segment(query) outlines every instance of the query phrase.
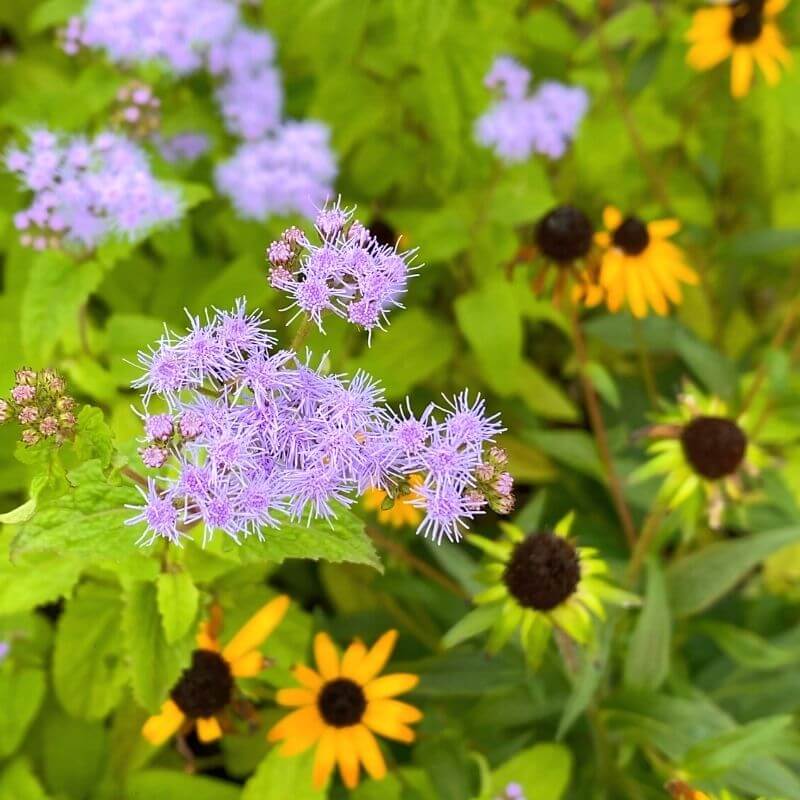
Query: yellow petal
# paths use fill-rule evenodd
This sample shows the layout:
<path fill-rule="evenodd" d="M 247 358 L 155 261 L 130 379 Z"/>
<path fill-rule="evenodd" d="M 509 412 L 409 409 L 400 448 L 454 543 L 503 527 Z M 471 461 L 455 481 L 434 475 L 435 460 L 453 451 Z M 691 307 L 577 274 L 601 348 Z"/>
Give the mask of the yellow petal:
<path fill-rule="evenodd" d="M 768 23 L 764 25 L 761 37 L 757 43 L 758 48 L 763 50 L 764 53 L 771 56 L 780 63 L 788 67 L 792 62 L 792 58 L 791 54 L 785 47 L 780 31 L 776 25 L 772 23 Z"/>
<path fill-rule="evenodd" d="M 145 723 L 142 729 L 142 734 L 147 741 L 156 746 L 162 744 L 177 731 L 185 720 L 185 715 L 172 700 L 167 700 L 161 707 L 160 713 L 149 718 Z"/>
<path fill-rule="evenodd" d="M 318 669 L 324 680 L 331 680 L 339 676 L 339 657 L 335 646 L 329 635 L 323 631 L 316 634 L 314 641 L 314 654 Z"/>
<path fill-rule="evenodd" d="M 361 664 L 367 652 L 367 648 L 360 640 L 356 640 L 349 645 L 342 658 L 341 667 L 341 673 L 342 677 L 353 678 L 358 668 Z"/>
<path fill-rule="evenodd" d="M 377 716 L 386 721 L 393 721 L 405 724 L 410 724 L 415 723 L 422 719 L 423 715 L 421 711 L 414 706 L 404 702 L 392 699 L 378 699 L 369 702 L 367 708 L 367 712 Z"/>
<path fill-rule="evenodd" d="M 625 271 L 626 295 L 631 311 L 636 318 L 644 318 L 647 314 L 647 305 L 644 298 L 644 292 L 640 280 L 638 272 L 638 265 L 634 262 L 642 257 L 638 257 L 635 259 L 626 259 Z"/>
<path fill-rule="evenodd" d="M 601 231 L 594 234 L 594 240 L 597 245 L 602 248 L 608 248 L 611 244 L 611 237 L 609 233 L 604 231 Z"/>
<path fill-rule="evenodd" d="M 622 214 L 615 206 L 607 206 L 603 212 L 603 224 L 607 230 L 612 231 L 619 227 L 622 222 Z"/>
<path fill-rule="evenodd" d="M 741 98 L 747 95 L 751 86 L 753 74 L 753 58 L 750 49 L 746 47 L 739 46 L 734 48 L 731 72 L 731 92 L 734 98 Z"/>
<path fill-rule="evenodd" d="M 785 9 L 788 3 L 788 0 L 766 0 L 764 7 L 765 14 L 769 17 L 777 15 Z"/>
<path fill-rule="evenodd" d="M 285 595 L 280 595 L 265 605 L 245 624 L 225 647 L 223 651 L 224 658 L 231 664 L 243 655 L 258 648 L 272 632 L 282 620 L 289 606 L 289 598 Z"/>
<path fill-rule="evenodd" d="M 381 636 L 368 652 L 352 678 L 363 686 L 379 674 L 389 659 L 397 641 L 398 634 L 396 630 L 390 630 Z"/>
<path fill-rule="evenodd" d="M 340 774 L 345 785 L 349 789 L 353 789 L 358 785 L 360 766 L 355 740 L 352 734 L 352 727 L 337 728 L 336 743 L 336 751 Z"/>
<path fill-rule="evenodd" d="M 253 677 L 261 673 L 264 668 L 264 659 L 262 655 L 257 649 L 241 656 L 235 661 L 230 664 L 232 675 L 235 677 Z"/>
<path fill-rule="evenodd" d="M 313 784 L 318 789 L 324 788 L 327 783 L 336 761 L 336 728 L 326 728 L 321 737 L 315 755 L 313 770 Z"/>
<path fill-rule="evenodd" d="M 296 680 L 302 685 L 309 689 L 316 691 L 320 689 L 324 682 L 322 677 L 314 670 L 304 665 L 298 665 L 293 668 L 292 673 Z"/>
<path fill-rule="evenodd" d="M 362 719 L 362 723 L 376 733 L 394 740 L 406 743 L 410 743 L 414 741 L 415 735 L 413 730 L 393 717 L 384 718 L 376 711 L 372 707 L 370 703 Z M 380 702 L 389 702 L 387 701 L 377 701 Z"/>
<path fill-rule="evenodd" d="M 209 718 L 201 718 L 196 721 L 197 734 L 200 741 L 205 743 L 214 741 L 222 737 L 222 730 L 220 725 L 216 718 L 211 717 Z"/>
<path fill-rule="evenodd" d="M 384 778 L 386 774 L 386 766 L 385 761 L 375 738 L 366 726 L 361 724 L 353 727 L 353 737 L 358 754 L 361 761 L 369 775 L 375 780 L 380 780 Z"/>
<path fill-rule="evenodd" d="M 420 681 L 417 675 L 405 673 L 396 673 L 377 678 L 369 683 L 364 688 L 365 697 L 369 700 L 392 697 L 409 691 L 416 687 Z"/>
<path fill-rule="evenodd" d="M 713 41 L 705 41 L 694 44 L 689 50 L 687 54 L 687 63 L 694 69 L 698 71 L 704 71 L 714 67 L 730 56 L 733 50 L 733 46 L 729 39 L 721 39 Z"/>
<path fill-rule="evenodd" d="M 732 21 L 732 9 L 728 8 L 699 9 L 693 16 L 691 26 L 686 36 L 689 41 L 710 40 L 715 40 L 728 37 L 729 28 Z"/>
<path fill-rule="evenodd" d="M 295 706 L 304 706 L 314 704 L 317 698 L 316 693 L 308 689 L 302 688 L 286 688 L 278 690 L 276 697 L 276 701 L 279 705 L 292 707 Z"/>
<path fill-rule="evenodd" d="M 779 67 L 777 63 L 769 54 L 764 52 L 762 48 L 755 48 L 754 53 L 756 61 L 768 84 L 772 86 L 776 85 L 780 80 L 781 75 Z"/>
<path fill-rule="evenodd" d="M 660 287 L 650 273 L 650 270 L 642 270 L 639 275 L 644 292 L 648 303 L 659 315 L 663 316 L 667 314 L 669 309 L 664 295 Z"/>
<path fill-rule="evenodd" d="M 196 644 L 199 649 L 207 650 L 215 652 L 219 652 L 220 647 L 219 643 L 211 633 L 211 627 L 210 623 L 206 621 L 200 625 L 196 638 Z"/>
<path fill-rule="evenodd" d="M 679 231 L 681 226 L 679 220 L 669 218 L 668 219 L 656 220 L 647 224 L 648 233 L 653 238 L 666 238 L 670 237 Z"/>
<path fill-rule="evenodd" d="M 281 719 L 269 730 L 267 737 L 268 741 L 273 742 L 283 739 L 303 738 L 313 731 L 321 731 L 323 724 L 316 704 L 297 709 Z"/>

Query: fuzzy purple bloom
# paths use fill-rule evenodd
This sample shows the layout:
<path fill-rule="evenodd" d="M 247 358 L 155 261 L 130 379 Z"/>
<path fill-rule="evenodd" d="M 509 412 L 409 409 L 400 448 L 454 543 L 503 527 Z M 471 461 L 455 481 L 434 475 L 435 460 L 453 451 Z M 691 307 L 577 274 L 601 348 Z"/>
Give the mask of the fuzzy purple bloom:
<path fill-rule="evenodd" d="M 543 82 L 534 94 L 528 95 L 526 91 L 530 75 L 529 71 L 508 57 L 498 57 L 485 80 L 488 87 L 500 89 L 501 97 L 476 121 L 475 132 L 479 143 L 494 150 L 497 156 L 508 163 L 523 162 L 536 152 L 554 159 L 562 158 L 588 108 L 588 94 L 581 87 L 571 87 L 552 81 Z"/>
<path fill-rule="evenodd" d="M 159 489 L 154 480 L 149 479 L 147 490 L 138 488 L 144 500 L 144 506 L 125 506 L 139 512 L 125 522 L 129 525 L 136 525 L 144 522 L 147 527 L 140 540 L 149 545 L 158 539 L 162 538 L 174 543 L 179 543 L 181 536 L 178 526 L 180 522 L 180 516 L 169 491 L 164 492 Z"/>
<path fill-rule="evenodd" d="M 209 150 L 210 146 L 209 138 L 205 134 L 196 132 L 186 132 L 167 137 L 157 136 L 153 137 L 153 142 L 164 160 L 171 164 L 184 161 L 193 161 L 199 158 Z"/>

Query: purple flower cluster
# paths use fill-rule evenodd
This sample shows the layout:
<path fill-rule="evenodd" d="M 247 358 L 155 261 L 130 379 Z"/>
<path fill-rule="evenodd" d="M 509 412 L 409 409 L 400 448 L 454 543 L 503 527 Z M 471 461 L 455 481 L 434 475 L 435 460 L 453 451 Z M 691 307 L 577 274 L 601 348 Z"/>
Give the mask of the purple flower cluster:
<path fill-rule="evenodd" d="M 183 161 L 194 161 L 208 151 L 210 144 L 208 136 L 198 132 L 185 132 L 166 137 L 157 134 L 152 139 L 162 158 L 169 163 L 175 163 Z"/>
<path fill-rule="evenodd" d="M 442 408 L 431 405 L 419 418 L 409 408 L 395 413 L 384 404 L 380 387 L 363 371 L 349 378 L 325 372 L 324 363 L 316 367 L 290 350 L 273 350 L 274 340 L 257 313 L 247 314 L 243 300 L 230 311 L 216 311 L 204 319 L 190 316 L 189 330 L 182 336 L 166 331 L 155 347 L 139 357 L 144 373 L 133 385 L 142 391 L 145 407 L 158 396 L 168 411 L 144 416 L 143 460 L 154 469 L 168 465 L 170 476 L 149 479 L 143 502 L 129 522 L 147 526 L 142 538 L 149 542 L 161 537 L 177 543 L 186 527 L 202 522 L 208 536 L 218 529 L 237 542 L 287 521 L 335 517 L 337 506 L 351 506 L 354 495 L 376 486 L 391 494 L 415 472 L 424 475 L 415 502 L 427 512 L 418 532 L 436 539 L 459 540 L 462 528 L 492 500 L 480 493 L 478 471 L 484 466 L 483 451 L 501 429 L 497 417 L 487 417 L 482 399 L 470 403 L 465 392 Z"/>
<path fill-rule="evenodd" d="M 337 172 L 336 162 L 330 147 L 328 126 L 317 122 L 290 122 L 262 140 L 242 143 L 228 160 L 220 164 L 215 171 L 215 180 L 218 190 L 228 196 L 241 216 L 249 219 L 260 220 L 271 214 L 285 215 L 296 212 L 311 218 L 332 192 L 332 184 Z"/>
<path fill-rule="evenodd" d="M 323 331 L 323 317 L 326 312 L 331 312 L 370 332 L 383 326 L 392 307 L 403 307 L 399 299 L 406 291 L 408 280 L 417 266 L 412 264 L 416 250 L 399 252 L 396 247 L 381 245 L 362 224 L 352 219 L 354 209 L 344 209 L 337 203 L 318 212 L 315 224 L 321 244 L 312 244 L 297 228 L 290 228 L 267 249 L 267 256 L 271 264 L 270 281 L 273 287 L 286 292 L 298 314 L 305 314 Z"/>
<path fill-rule="evenodd" d="M 476 137 L 482 145 L 493 148 L 498 157 L 510 163 L 525 161 L 535 152 L 556 159 L 563 156 L 588 108 L 588 94 L 581 87 L 571 87 L 552 81 L 542 83 L 534 94 L 528 95 L 528 86 L 531 76 L 530 72 L 512 58 L 503 56 L 497 58 L 485 79 L 486 87 L 499 91 L 500 97 L 476 123 Z"/>
<path fill-rule="evenodd" d="M 91 249 L 114 234 L 134 239 L 156 226 L 177 220 L 183 214 L 178 191 L 163 185 L 153 177 L 146 155 L 136 144 L 117 134 L 101 133 L 90 140 L 82 137 L 60 137 L 49 131 L 40 129 L 30 132 L 28 149 L 11 149 L 5 156 L 5 166 L 18 176 L 25 188 L 34 193 L 30 207 L 14 215 L 14 225 L 21 233 L 21 242 L 38 250 L 59 247 L 63 243 Z"/>
<path fill-rule="evenodd" d="M 112 120 L 119 129 L 136 139 L 144 139 L 153 135 L 160 128 L 161 118 L 161 107 L 159 98 L 155 96 L 151 87 L 139 81 L 132 81 L 126 85 L 120 88 L 116 97 L 116 108 L 112 116 Z"/>

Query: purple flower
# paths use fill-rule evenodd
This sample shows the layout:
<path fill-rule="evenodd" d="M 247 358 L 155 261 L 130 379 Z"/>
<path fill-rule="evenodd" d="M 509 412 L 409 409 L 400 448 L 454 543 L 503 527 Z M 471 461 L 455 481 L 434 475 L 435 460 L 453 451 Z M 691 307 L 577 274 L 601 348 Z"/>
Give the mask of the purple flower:
<path fill-rule="evenodd" d="M 203 431 L 204 427 L 203 418 L 201 414 L 195 411 L 187 410 L 180 417 L 178 425 L 180 433 L 185 439 L 192 439 L 196 437 Z"/>
<path fill-rule="evenodd" d="M 544 82 L 533 95 L 526 94 L 530 72 L 509 57 L 498 57 L 485 80 L 486 85 L 500 90 L 502 96 L 476 122 L 476 139 L 483 145 L 492 148 L 500 159 L 510 163 L 525 161 L 534 153 L 544 154 L 553 159 L 562 157 L 588 108 L 588 94 L 581 87 L 571 87 L 552 81 Z"/>
<path fill-rule="evenodd" d="M 236 74 L 221 85 L 216 94 L 226 127 L 230 132 L 246 140 L 258 140 L 279 128 L 281 121 L 283 97 L 278 71 L 270 66 L 265 66 L 255 72 Z"/>
<path fill-rule="evenodd" d="M 159 538 L 163 538 L 173 543 L 179 544 L 181 536 L 178 526 L 180 520 L 178 511 L 169 492 L 161 492 L 151 477 L 148 481 L 147 491 L 139 488 L 145 502 L 143 506 L 125 506 L 139 512 L 125 522 L 129 525 L 134 525 L 144 522 L 147 527 L 139 541 L 145 541 L 149 545 Z"/>
<path fill-rule="evenodd" d="M 35 397 L 35 387 L 30 385 L 20 385 L 14 387 L 11 392 L 12 399 L 17 403 L 21 404 L 32 401 Z"/>
<path fill-rule="evenodd" d="M 483 512 L 479 509 L 482 504 L 476 503 L 475 498 L 464 492 L 455 485 L 447 483 L 436 486 L 423 485 L 414 488 L 415 496 L 410 502 L 414 505 L 425 510 L 425 516 L 417 532 L 439 544 L 445 537 L 448 541 L 457 542 L 462 538 L 462 532 L 468 528 L 467 521 L 473 519 L 475 515 Z"/>
<path fill-rule="evenodd" d="M 145 422 L 145 431 L 148 439 L 156 441 L 166 441 L 172 436 L 174 429 L 172 418 L 169 414 L 159 414 L 146 417 Z"/>
<path fill-rule="evenodd" d="M 505 787 L 503 794 L 496 798 L 496 800 L 526 800 L 523 787 L 518 783 L 512 782 Z"/>
<path fill-rule="evenodd" d="M 153 141 L 163 159 L 171 164 L 183 161 L 195 161 L 210 149 L 210 142 L 206 134 L 194 132 L 186 132 L 167 137 L 157 136 L 153 137 Z"/>
<path fill-rule="evenodd" d="M 219 164 L 215 172 L 215 180 L 218 190 L 230 198 L 239 215 L 247 219 L 261 220 L 270 215 L 298 213 L 311 218 L 332 192 L 331 185 L 337 171 L 335 160 L 329 144 L 329 129 L 323 123 L 309 122 L 286 122 L 266 138 L 241 144 L 230 159 Z"/>
<path fill-rule="evenodd" d="M 0 664 L 4 661 L 8 655 L 10 651 L 10 643 L 6 641 L 0 641 Z"/>
<path fill-rule="evenodd" d="M 153 445 L 149 445 L 141 450 L 140 455 L 142 462 L 148 467 L 152 469 L 158 469 L 165 464 L 169 457 L 169 451 L 164 447 Z"/>

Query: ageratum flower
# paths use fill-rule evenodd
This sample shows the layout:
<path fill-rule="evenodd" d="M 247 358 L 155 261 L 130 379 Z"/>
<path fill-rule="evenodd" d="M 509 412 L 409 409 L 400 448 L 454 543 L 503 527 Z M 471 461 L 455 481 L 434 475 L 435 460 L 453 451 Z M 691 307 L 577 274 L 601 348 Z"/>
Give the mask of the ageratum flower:
<path fill-rule="evenodd" d="M 400 299 L 406 291 L 408 280 L 418 268 L 413 262 L 417 250 L 398 251 L 397 246 L 381 245 L 362 224 L 353 220 L 354 209 L 343 209 L 338 202 L 332 206 L 327 206 L 317 214 L 315 223 L 320 242 L 314 245 L 304 236 L 298 236 L 294 229 L 287 230 L 278 241 L 272 243 L 267 252 L 272 267 L 270 279 L 273 286 L 285 292 L 292 300 L 291 308 L 310 319 L 323 331 L 323 317 L 331 312 L 370 332 L 377 327 L 382 329 L 391 308 L 402 307 Z"/>
<path fill-rule="evenodd" d="M 114 235 L 135 239 L 155 227 L 176 221 L 183 214 L 178 191 L 162 184 L 152 175 L 146 155 L 136 144 L 117 134 L 101 133 L 91 139 L 61 136 L 44 129 L 34 129 L 29 134 L 28 149 L 10 149 L 5 156 L 6 167 L 18 176 L 24 188 L 34 193 L 30 206 L 14 216 L 14 225 L 21 233 L 21 242 L 38 250 L 64 245 L 92 249 Z"/>
<path fill-rule="evenodd" d="M 422 714 L 416 707 L 394 699 L 418 685 L 419 677 L 410 673 L 380 674 L 390 657 L 397 639 L 397 631 L 388 631 L 368 650 L 360 640 L 353 641 L 341 658 L 327 633 L 318 633 L 313 642 L 317 671 L 301 664 L 292 671 L 300 687 L 279 690 L 276 697 L 278 704 L 297 708 L 269 730 L 268 741 L 284 741 L 279 753 L 284 756 L 299 754 L 316 745 L 312 779 L 315 788 L 323 789 L 336 765 L 346 787 L 352 789 L 358 785 L 361 764 L 373 780 L 380 780 L 386 776 L 386 765 L 374 734 L 405 743 L 412 743 L 416 735 L 409 726 L 422 718 Z"/>
<path fill-rule="evenodd" d="M 163 159 L 169 163 L 175 163 L 183 161 L 194 161 L 207 152 L 210 147 L 209 139 L 205 134 L 196 132 L 185 132 L 166 137 L 156 135 L 152 140 Z"/>
<path fill-rule="evenodd" d="M 583 88 L 571 87 L 552 81 L 542 83 L 533 95 L 527 95 L 527 89 L 531 76 L 527 69 L 510 57 L 502 56 L 496 59 L 484 81 L 488 88 L 499 91 L 500 97 L 476 123 L 476 137 L 481 144 L 493 149 L 498 157 L 509 163 L 525 161 L 535 153 L 543 154 L 553 159 L 562 158 L 588 108 L 588 96 Z"/>
<path fill-rule="evenodd" d="M 219 641 L 219 617 L 203 624 L 197 637 L 197 648 L 193 651 L 191 664 L 184 671 L 157 715 L 150 717 L 142 727 L 142 735 L 153 745 L 161 745 L 179 731 L 188 732 L 194 726 L 201 742 L 210 742 L 219 739 L 230 724 L 230 715 L 237 690 L 236 679 L 256 676 L 264 669 L 265 660 L 259 649 L 283 618 L 289 606 L 289 596 L 282 595 L 265 604 L 224 646 Z"/>
<path fill-rule="evenodd" d="M 490 652 L 498 652 L 517 631 L 528 661 L 534 666 L 539 664 L 554 626 L 584 645 L 590 640 L 593 629 L 593 616 L 602 619 L 605 615 L 603 603 L 630 604 L 637 602 L 635 597 L 611 585 L 605 580 L 606 566 L 593 549 L 576 546 L 568 537 L 574 515 L 570 514 L 558 523 L 553 530 L 540 530 L 526 536 L 519 528 L 509 524 L 501 526 L 505 537 L 498 542 L 473 534 L 468 540 L 486 553 L 491 562 L 485 566 L 482 577 L 489 587 L 474 598 L 479 607 L 471 612 L 444 637 L 448 647 L 491 629 L 487 646 Z"/>
<path fill-rule="evenodd" d="M 161 537 L 178 545 L 186 527 L 202 522 L 206 538 L 218 529 L 237 542 L 292 519 L 308 523 L 315 518 L 333 519 L 339 507 L 352 505 L 355 496 L 376 488 L 394 496 L 410 489 L 414 508 L 424 511 L 417 531 L 436 540 L 458 540 L 469 521 L 488 507 L 506 514 L 513 504 L 511 476 L 505 471 L 505 453 L 490 444 L 502 428 L 496 415 L 488 417 L 481 397 L 471 401 L 465 392 L 439 407 L 432 404 L 417 418 L 409 408 L 394 412 L 385 405 L 381 388 L 363 371 L 348 379 L 333 374 L 288 350 L 273 350 L 274 340 L 257 313 L 248 314 L 241 300 L 232 311 L 215 311 L 204 318 L 190 316 L 189 330 L 181 336 L 167 330 L 153 349 L 138 356 L 144 374 L 132 384 L 142 391 L 145 406 L 157 397 L 169 411 L 143 415 L 145 435 L 140 457 L 147 466 L 169 470 L 149 484 L 130 524 L 145 524 L 142 541 L 150 543 Z"/>
<path fill-rule="evenodd" d="M 526 796 L 523 788 L 519 783 L 513 782 L 506 785 L 501 795 L 497 796 L 494 800 L 526 800 Z"/>
<path fill-rule="evenodd" d="M 748 413 L 737 418 L 729 414 L 724 403 L 717 398 L 705 396 L 695 387 L 687 383 L 676 405 L 666 410 L 644 432 L 651 441 L 648 447 L 649 461 L 631 474 L 630 480 L 637 483 L 659 475 L 664 478 L 658 497 L 668 510 L 679 509 L 685 529 L 692 533 L 704 506 L 710 528 L 720 528 L 727 503 L 743 499 L 745 477 L 755 475 L 766 462 L 766 454 L 752 439 L 750 431 L 754 423 Z"/>
<path fill-rule="evenodd" d="M 394 528 L 414 527 L 419 524 L 423 516 L 422 510 L 412 503 L 417 497 L 413 490 L 424 482 L 421 475 L 414 473 L 409 477 L 407 486 L 402 486 L 397 489 L 397 494 L 393 495 L 383 489 L 371 488 L 365 492 L 362 502 L 364 508 L 370 511 L 375 511 L 379 522 Z"/>
<path fill-rule="evenodd" d="M 755 63 L 759 67 L 769 85 L 776 85 L 780 79 L 780 66 L 787 67 L 791 62 L 791 55 L 785 46 L 775 18 L 786 6 L 789 0 L 735 0 L 717 8 L 707 8 L 696 11 L 687 38 L 691 45 L 687 58 L 688 64 L 698 71 L 710 70 L 727 58 L 731 57 L 731 92 L 734 98 L 745 97 L 752 86 Z"/>
<path fill-rule="evenodd" d="M 287 122 L 266 138 L 241 144 L 230 159 L 218 165 L 215 172 L 215 182 L 219 191 L 230 198 L 239 215 L 247 219 L 262 220 L 272 214 L 285 215 L 297 212 L 311 219 L 332 193 L 332 183 L 337 173 L 336 162 L 329 143 L 330 132 L 326 124 L 315 122 Z"/>

